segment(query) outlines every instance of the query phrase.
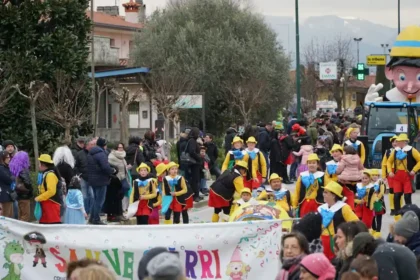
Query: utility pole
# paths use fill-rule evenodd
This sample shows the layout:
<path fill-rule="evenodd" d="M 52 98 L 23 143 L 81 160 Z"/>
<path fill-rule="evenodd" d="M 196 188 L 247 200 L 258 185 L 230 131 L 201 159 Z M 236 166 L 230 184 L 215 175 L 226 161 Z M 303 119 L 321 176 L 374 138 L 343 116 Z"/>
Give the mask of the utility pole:
<path fill-rule="evenodd" d="M 398 0 L 398 34 L 400 34 L 400 0 Z"/>
<path fill-rule="evenodd" d="M 92 24 L 91 29 L 91 78 L 92 87 L 91 98 L 92 101 L 91 106 L 92 121 L 92 124 L 94 128 L 93 135 L 95 137 L 97 136 L 96 121 L 97 121 L 96 116 L 96 89 L 95 76 L 94 49 L 94 0 L 90 0 L 91 10 L 91 20 Z"/>
<path fill-rule="evenodd" d="M 354 40 L 357 44 L 357 63 L 361 62 L 360 61 L 359 52 L 359 44 L 362 40 L 364 38 L 354 38 Z"/>
<path fill-rule="evenodd" d="M 299 121 L 301 118 L 301 107 L 300 76 L 300 55 L 299 34 L 299 12 L 298 1 L 300 0 L 295 0 L 295 12 L 296 32 L 296 86 L 297 106 L 297 116 Z"/>

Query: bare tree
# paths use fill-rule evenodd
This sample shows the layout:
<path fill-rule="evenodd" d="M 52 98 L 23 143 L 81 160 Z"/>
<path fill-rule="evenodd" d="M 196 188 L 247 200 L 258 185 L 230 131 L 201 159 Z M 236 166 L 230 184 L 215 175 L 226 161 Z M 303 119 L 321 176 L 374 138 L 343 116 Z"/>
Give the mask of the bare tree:
<path fill-rule="evenodd" d="M 75 81 L 68 75 L 61 71 L 56 71 L 53 83 L 51 83 L 47 89 L 42 92 L 37 100 L 37 105 L 38 109 L 37 116 L 42 119 L 52 122 L 61 127 L 64 128 L 64 139 L 66 143 L 71 144 L 71 129 L 76 126 L 79 126 L 89 120 L 89 95 L 86 91 L 85 83 Z"/>
<path fill-rule="evenodd" d="M 6 72 L 4 69 L 0 68 L 0 114 L 4 113 L 5 112 L 5 108 L 10 99 L 12 98 L 15 92 L 12 88 L 13 87 L 12 80 L 11 78 L 6 78 Z"/>
<path fill-rule="evenodd" d="M 43 94 L 45 90 L 49 88 L 48 84 L 46 84 L 40 81 L 32 81 L 26 88 L 29 94 L 23 94 L 18 84 L 14 86 L 18 93 L 29 101 L 30 105 L 30 112 L 32 128 L 33 144 L 34 147 L 35 163 L 36 172 L 38 172 L 38 165 L 39 151 L 37 134 L 36 115 L 36 106 L 39 96 Z"/>
<path fill-rule="evenodd" d="M 243 79 L 238 82 L 231 81 L 225 83 L 225 87 L 228 93 L 229 103 L 239 111 L 243 119 L 245 125 L 250 124 L 252 118 L 257 108 L 264 104 L 265 100 L 269 94 L 267 82 L 261 79 L 254 77 L 247 79 Z"/>
<path fill-rule="evenodd" d="M 165 124 L 165 129 L 169 129 L 169 122 L 172 122 L 175 126 L 179 114 L 182 109 L 178 104 L 181 96 L 191 94 L 194 84 L 192 78 L 189 76 L 176 72 L 161 70 L 154 70 L 146 77 L 142 77 L 143 81 L 148 93 L 150 99 L 152 100 L 158 114 L 163 116 Z M 168 133 L 165 133 L 165 140 L 168 141 Z"/>
<path fill-rule="evenodd" d="M 346 70 L 353 65 L 354 59 L 351 46 L 353 41 L 352 38 L 345 38 L 341 36 L 337 36 L 329 41 L 320 42 L 316 40 L 312 40 L 310 44 L 305 49 L 303 53 L 305 64 L 309 66 L 319 65 L 320 62 L 329 62 L 333 61 L 337 62 L 337 79 L 333 80 L 319 80 L 319 71 L 312 71 L 312 76 L 316 78 L 318 82 L 322 84 L 325 88 L 331 92 L 335 100 L 336 100 L 338 109 L 341 109 L 343 100 L 341 90 L 340 91 L 341 83 L 340 78 L 345 76 Z"/>

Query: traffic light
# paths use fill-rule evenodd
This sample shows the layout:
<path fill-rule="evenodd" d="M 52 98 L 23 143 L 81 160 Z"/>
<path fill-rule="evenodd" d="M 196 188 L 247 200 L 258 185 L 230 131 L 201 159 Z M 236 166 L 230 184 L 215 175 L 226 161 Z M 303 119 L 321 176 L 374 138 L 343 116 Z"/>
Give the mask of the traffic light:
<path fill-rule="evenodd" d="M 369 68 L 365 68 L 365 67 L 364 63 L 358 63 L 357 66 L 357 68 L 353 68 L 353 76 L 355 76 L 357 80 L 365 80 L 365 76 L 369 75 Z"/>

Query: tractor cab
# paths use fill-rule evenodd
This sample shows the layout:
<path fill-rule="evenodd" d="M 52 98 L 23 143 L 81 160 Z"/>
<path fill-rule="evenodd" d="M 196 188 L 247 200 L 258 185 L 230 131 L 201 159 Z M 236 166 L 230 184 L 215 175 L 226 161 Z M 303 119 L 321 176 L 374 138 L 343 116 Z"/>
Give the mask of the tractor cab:
<path fill-rule="evenodd" d="M 417 144 L 417 136 L 419 128 L 420 106 L 420 103 L 398 102 L 368 102 L 364 105 L 368 107 L 368 109 L 366 122 L 364 124 L 365 129 L 362 128 L 368 139 L 369 151 L 368 159 L 371 168 L 380 168 L 381 164 L 383 151 L 382 146 L 382 138 L 387 137 L 386 139 L 400 133 L 406 133 L 410 140 L 410 145 Z"/>

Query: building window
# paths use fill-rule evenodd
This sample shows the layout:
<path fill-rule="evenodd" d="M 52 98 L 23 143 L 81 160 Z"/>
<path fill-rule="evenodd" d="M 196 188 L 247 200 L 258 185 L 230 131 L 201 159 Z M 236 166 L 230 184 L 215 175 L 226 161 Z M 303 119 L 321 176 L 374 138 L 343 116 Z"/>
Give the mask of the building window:
<path fill-rule="evenodd" d="M 149 111 L 146 110 L 142 111 L 142 117 L 143 119 L 147 119 L 148 117 L 148 112 Z"/>
<path fill-rule="evenodd" d="M 110 39 L 110 47 L 115 47 L 115 39 Z"/>
<path fill-rule="evenodd" d="M 357 99 L 356 94 L 357 93 L 353 93 L 352 96 L 352 101 L 356 101 L 356 97 Z"/>
<path fill-rule="evenodd" d="M 138 115 L 139 113 L 139 102 L 133 102 L 128 105 L 128 110 L 129 114 L 134 115 Z"/>

